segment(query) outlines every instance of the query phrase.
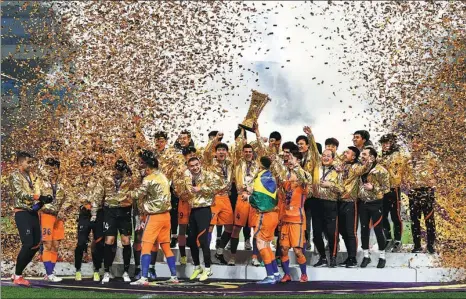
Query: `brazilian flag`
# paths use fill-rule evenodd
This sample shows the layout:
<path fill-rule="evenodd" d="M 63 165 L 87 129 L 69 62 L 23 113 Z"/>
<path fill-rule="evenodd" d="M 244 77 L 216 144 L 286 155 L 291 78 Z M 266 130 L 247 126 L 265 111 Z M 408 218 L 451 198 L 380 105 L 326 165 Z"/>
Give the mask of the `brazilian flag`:
<path fill-rule="evenodd" d="M 277 185 L 275 180 L 272 174 L 269 170 L 262 170 L 255 178 L 253 184 L 253 192 L 249 199 L 251 206 L 261 212 L 267 212 L 273 210 L 277 205 Z"/>

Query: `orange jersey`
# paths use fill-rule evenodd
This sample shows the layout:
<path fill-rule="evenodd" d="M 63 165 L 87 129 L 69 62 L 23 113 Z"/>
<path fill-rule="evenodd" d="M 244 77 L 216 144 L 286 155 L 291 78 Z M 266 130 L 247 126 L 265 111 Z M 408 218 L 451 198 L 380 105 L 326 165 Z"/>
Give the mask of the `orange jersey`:
<path fill-rule="evenodd" d="M 308 193 L 307 189 L 302 184 L 298 184 L 296 181 L 288 180 L 282 183 L 285 191 L 283 213 L 282 218 L 282 222 L 293 223 L 303 223 L 305 220 L 304 203 L 306 199 Z"/>

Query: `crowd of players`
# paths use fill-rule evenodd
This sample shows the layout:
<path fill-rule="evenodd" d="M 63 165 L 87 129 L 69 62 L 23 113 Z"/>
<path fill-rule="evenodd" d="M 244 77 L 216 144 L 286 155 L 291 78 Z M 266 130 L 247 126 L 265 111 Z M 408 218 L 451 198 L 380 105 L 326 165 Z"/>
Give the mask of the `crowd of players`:
<path fill-rule="evenodd" d="M 210 132 L 206 148 L 196 148 L 189 131 L 182 131 L 174 144 L 169 146 L 166 132 L 156 132 L 155 146 L 146 141 L 143 134 L 135 134 L 134 151 L 124 158 L 109 146 L 93 148 L 96 154 L 82 157 L 80 174 L 71 187 L 61 181 L 60 173 L 63 167 L 59 159 L 65 155 L 57 146 L 50 147 L 50 155 L 36 167 L 33 155 L 23 151 L 16 153 L 17 168 L 10 176 L 10 191 L 14 203 L 15 219 L 22 245 L 18 255 L 13 282 L 19 285 L 30 285 L 21 275 L 40 247 L 46 274 L 45 279 L 56 282 L 62 279 L 54 274 L 60 240 L 64 240 L 64 221 L 71 206 L 80 204 L 75 254 L 76 280 L 82 280 L 81 267 L 92 231 L 92 260 L 94 268 L 94 281 L 109 282 L 112 277 L 110 272 L 117 250 L 116 239 L 120 235 L 124 267 L 123 281 L 136 285 L 147 285 L 150 278 L 156 278 L 154 266 L 159 248 L 164 254 L 171 273 L 168 283 L 177 283 L 176 260 L 171 248 L 178 244 L 180 255 L 179 264 L 187 265 L 186 245 L 190 248 L 194 267 L 190 280 L 206 281 L 212 275 L 211 262 L 234 266 L 241 229 L 245 238 L 245 249 L 252 249 L 251 264 L 257 266 L 264 264 L 267 276 L 258 283 L 270 284 L 290 282 L 289 250 L 293 250 L 301 271 L 300 282 L 307 282 L 305 250 L 310 249 L 311 240 L 320 258 L 314 267 L 358 267 L 356 257 L 358 242 L 357 231 L 360 224 L 361 244 L 364 256 L 359 266 L 365 268 L 371 261 L 369 246 L 370 229 L 374 229 L 378 245 L 378 268 L 385 268 L 385 252 L 398 252 L 402 246 L 401 189 L 408 193 L 414 245 L 413 252 L 422 252 L 420 221 L 423 212 L 427 229 L 427 252 L 434 253 L 435 238 L 434 207 L 436 179 L 439 168 L 436 156 L 422 145 L 416 135 L 409 137 L 410 151 L 400 147 L 394 134 L 383 135 L 380 140 L 381 152 L 377 153 L 366 130 L 355 131 L 352 145 L 338 155 L 339 141 L 334 138 L 326 138 L 324 149 L 316 142 L 310 127 L 304 127 L 304 135 L 298 136 L 294 142 L 283 142 L 279 132 L 272 132 L 268 139 L 261 137 L 256 123 L 254 140 L 248 143 L 246 131 L 241 128 L 236 129 L 234 147 L 223 143 L 223 132 Z M 346 246 L 348 259 L 338 266 L 336 261 L 341 236 Z M 213 258 L 210 253 L 211 235 L 217 228 L 216 254 Z M 128 272 L 133 253 L 136 269 L 132 280 Z M 224 250 L 230 250 L 229 261 L 225 259 Z M 270 245 L 276 237 L 275 254 Z M 200 250 L 203 254 L 204 268 L 200 263 Z M 102 280 L 99 273 L 103 263 L 104 269 Z M 285 274 L 280 276 L 279 265 Z"/>

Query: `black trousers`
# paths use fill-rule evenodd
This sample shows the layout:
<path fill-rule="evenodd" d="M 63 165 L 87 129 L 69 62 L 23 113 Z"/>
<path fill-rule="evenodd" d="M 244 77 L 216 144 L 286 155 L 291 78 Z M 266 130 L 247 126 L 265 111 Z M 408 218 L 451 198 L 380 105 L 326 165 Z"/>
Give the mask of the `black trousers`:
<path fill-rule="evenodd" d="M 171 194 L 171 205 L 172 209 L 170 211 L 171 232 L 173 235 L 177 235 L 178 229 L 178 208 L 179 198 L 175 195 L 173 187 L 170 188 Z"/>
<path fill-rule="evenodd" d="M 385 235 L 389 240 L 392 239 L 392 235 L 390 223 L 388 220 L 388 216 L 390 215 L 393 225 L 394 235 L 394 239 L 401 242 L 402 232 L 403 226 L 401 216 L 401 192 L 400 187 L 396 188 L 392 188 L 389 193 L 386 193 L 383 198 L 383 214 L 384 212 L 383 221 L 383 226 Z"/>
<path fill-rule="evenodd" d="M 312 205 L 313 208 L 312 213 L 313 237 L 313 241 L 321 257 L 325 257 L 325 248 L 323 238 L 323 233 L 325 232 L 328 239 L 329 248 L 330 256 L 335 258 L 337 254 L 337 245 L 339 236 L 338 231 L 338 202 L 329 200 L 317 199 L 310 199 L 315 202 Z"/>
<path fill-rule="evenodd" d="M 91 214 L 89 211 L 81 210 L 79 215 L 78 222 L 78 232 L 77 245 L 75 251 L 75 267 L 78 272 L 81 269 L 83 254 L 88 246 L 90 232 L 92 231 L 95 244 L 92 253 L 92 257 L 94 268 L 97 272 L 101 267 L 103 260 L 104 241 L 103 236 L 103 222 L 104 218 L 102 208 L 97 213 L 95 222 L 90 222 Z"/>
<path fill-rule="evenodd" d="M 362 250 L 369 250 L 370 226 L 370 222 L 372 219 L 372 227 L 376 235 L 379 250 L 385 250 L 385 245 L 386 239 L 384 233 L 382 222 L 383 216 L 383 200 L 376 200 L 368 202 L 359 201 L 359 211 L 361 226 L 361 232 Z"/>
<path fill-rule="evenodd" d="M 418 188 L 410 192 L 409 196 L 410 215 L 412 223 L 412 234 L 414 243 L 416 248 L 421 247 L 421 231 L 420 226 L 421 214 L 424 214 L 424 219 L 427 230 L 427 245 L 433 245 L 435 241 L 436 237 L 436 232 L 434 216 L 435 193 L 434 189 L 430 188 Z"/>
<path fill-rule="evenodd" d="M 357 248 L 357 243 L 358 241 L 357 237 L 358 219 L 358 206 L 353 202 L 340 201 L 338 204 L 338 217 L 339 231 L 342 236 L 346 246 L 348 254 L 348 258 L 356 258 Z"/>
<path fill-rule="evenodd" d="M 203 252 L 204 262 L 206 268 L 210 268 L 211 262 L 210 247 L 209 249 L 208 234 L 209 228 L 212 216 L 211 207 L 202 207 L 200 208 L 192 208 L 189 220 L 188 241 L 189 247 L 191 248 L 191 252 L 194 265 L 196 266 L 200 265 L 199 248 L 201 248 Z"/>
<path fill-rule="evenodd" d="M 304 207 L 306 220 L 305 227 L 305 234 L 306 242 L 309 243 L 311 227 L 312 216 L 313 214 L 312 210 L 314 209 L 313 206 L 314 204 L 315 206 L 315 199 L 317 198 L 309 198 L 305 200 Z"/>
<path fill-rule="evenodd" d="M 19 232 L 20 238 L 22 245 L 17 257 L 15 273 L 17 275 L 22 275 L 22 273 L 26 267 L 32 260 L 34 256 L 39 249 L 41 241 L 41 229 L 38 214 L 37 212 L 29 211 L 19 211 L 15 213 L 15 221 Z"/>

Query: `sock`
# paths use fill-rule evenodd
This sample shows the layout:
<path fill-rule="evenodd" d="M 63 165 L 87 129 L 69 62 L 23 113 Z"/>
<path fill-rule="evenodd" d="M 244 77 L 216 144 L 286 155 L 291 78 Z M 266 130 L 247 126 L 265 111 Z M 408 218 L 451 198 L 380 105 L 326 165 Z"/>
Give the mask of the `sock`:
<path fill-rule="evenodd" d="M 232 254 L 236 254 L 239 242 L 239 238 L 234 238 L 232 237 L 230 241 L 231 245 L 231 252 Z"/>
<path fill-rule="evenodd" d="M 368 249 L 364 249 L 363 251 L 364 255 L 365 258 L 369 258 L 369 250 Z"/>
<path fill-rule="evenodd" d="M 183 246 L 179 245 L 179 248 L 180 254 L 182 257 L 186 257 L 186 246 Z"/>
<path fill-rule="evenodd" d="M 177 275 L 175 261 L 175 256 L 170 256 L 172 257 L 167 257 L 167 263 L 170 270 L 171 274 L 172 277 Z"/>
<path fill-rule="evenodd" d="M 124 272 L 128 272 L 129 270 L 130 263 L 131 257 L 131 245 L 127 244 L 129 245 L 123 245 L 123 254 L 124 268 Z"/>
<path fill-rule="evenodd" d="M 267 276 L 272 277 L 273 277 L 274 273 L 272 264 L 270 262 L 269 264 L 265 264 L 266 272 L 267 272 Z"/>
<path fill-rule="evenodd" d="M 231 232 L 228 232 L 224 231 L 221 237 L 221 248 L 223 249 L 227 245 L 231 238 Z"/>
<path fill-rule="evenodd" d="M 113 260 L 113 245 L 111 245 L 105 244 L 104 249 L 104 264 L 105 272 L 109 272 L 110 267 L 112 266 Z"/>
<path fill-rule="evenodd" d="M 278 265 L 276 259 L 273 259 L 272 262 L 273 271 L 274 275 L 279 275 Z"/>
<path fill-rule="evenodd" d="M 140 267 L 141 257 L 141 250 L 133 250 L 134 258 L 135 262 L 135 266 L 138 268 Z"/>
<path fill-rule="evenodd" d="M 289 260 L 285 260 L 287 261 L 282 261 L 282 266 L 284 273 L 289 275 L 290 273 L 289 264 Z"/>
<path fill-rule="evenodd" d="M 141 258 L 142 273 L 142 277 L 147 278 L 148 276 L 149 265 L 151 260 L 151 255 L 147 254 L 143 254 Z"/>
<path fill-rule="evenodd" d="M 50 275 L 53 273 L 52 258 L 52 252 L 47 250 L 44 250 L 42 257 L 43 263 L 46 271 L 46 275 Z"/>
<path fill-rule="evenodd" d="M 150 262 L 151 266 L 154 266 L 156 262 L 157 258 L 158 251 L 151 251 L 151 260 Z"/>
<path fill-rule="evenodd" d="M 301 274 L 307 274 L 307 270 L 306 263 L 302 263 L 304 264 L 299 264 L 301 272 Z"/>
<path fill-rule="evenodd" d="M 58 257 L 58 252 L 50 252 L 52 253 L 52 257 L 51 264 L 52 262 L 51 270 L 51 274 L 53 274 L 54 270 Z"/>
<path fill-rule="evenodd" d="M 384 259 L 385 259 L 385 250 L 379 250 L 379 258 Z"/>
<path fill-rule="evenodd" d="M 178 235 L 178 244 L 181 256 L 184 257 L 186 256 L 186 235 Z"/>
<path fill-rule="evenodd" d="M 253 242 L 253 255 L 257 256 L 259 253 L 259 251 L 257 245 L 256 239 L 254 237 Z"/>

